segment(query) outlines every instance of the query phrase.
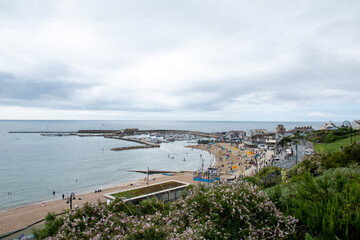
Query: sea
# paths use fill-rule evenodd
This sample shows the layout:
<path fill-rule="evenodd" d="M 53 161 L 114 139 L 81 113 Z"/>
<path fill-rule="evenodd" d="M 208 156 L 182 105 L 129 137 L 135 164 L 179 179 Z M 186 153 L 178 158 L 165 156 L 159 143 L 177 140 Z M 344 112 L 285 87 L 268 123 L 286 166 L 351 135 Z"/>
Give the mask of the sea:
<path fill-rule="evenodd" d="M 321 122 L 272 122 L 218 121 L 119 121 L 109 120 L 105 121 L 95 120 L 91 121 L 73 120 L 0 120 L 0 211 L 36 203 L 60 199 L 62 194 L 68 195 L 72 192 L 79 194 L 113 186 L 119 184 L 145 178 L 144 174 L 128 171 L 149 169 L 156 170 L 198 170 L 201 166 L 203 158 L 206 166 L 211 165 L 213 157 L 209 153 L 199 150 L 184 147 L 195 142 L 181 141 L 162 143 L 160 148 L 141 149 L 122 151 L 111 151 L 112 148 L 138 145 L 137 143 L 100 137 L 85 137 L 71 136 L 55 137 L 43 136 L 38 133 L 8 133 L 15 131 L 67 131 L 90 130 L 118 130 L 128 128 L 137 128 L 141 130 L 188 130 L 208 132 L 220 132 L 234 130 L 266 129 L 273 132 L 278 124 L 283 124 L 285 128 L 291 129 L 297 126 L 311 126 L 315 129 L 319 129 Z"/>

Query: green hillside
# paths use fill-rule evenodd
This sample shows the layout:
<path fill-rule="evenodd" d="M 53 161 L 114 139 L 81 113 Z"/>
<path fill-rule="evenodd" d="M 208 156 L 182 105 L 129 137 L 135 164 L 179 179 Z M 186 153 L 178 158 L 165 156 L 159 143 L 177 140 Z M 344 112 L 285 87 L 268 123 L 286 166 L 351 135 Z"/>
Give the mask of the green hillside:
<path fill-rule="evenodd" d="M 331 143 L 318 143 L 314 144 L 315 150 L 316 152 L 321 153 L 331 153 L 340 151 L 340 147 L 343 146 L 341 147 L 349 146 L 351 143 L 351 137 L 348 137 L 343 139 L 335 141 Z M 353 142 L 360 139 L 360 135 L 356 135 L 352 137 Z"/>

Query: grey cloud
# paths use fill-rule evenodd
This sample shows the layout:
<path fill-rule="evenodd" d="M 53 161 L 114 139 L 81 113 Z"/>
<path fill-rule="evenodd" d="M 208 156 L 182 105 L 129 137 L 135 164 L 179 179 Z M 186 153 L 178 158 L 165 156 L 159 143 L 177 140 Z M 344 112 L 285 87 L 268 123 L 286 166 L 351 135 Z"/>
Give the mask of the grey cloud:
<path fill-rule="evenodd" d="M 359 98 L 354 98 L 360 90 L 360 81 L 357 80 L 360 75 L 360 62 L 351 58 L 340 60 L 336 54 L 318 53 L 311 51 L 311 54 L 305 54 L 298 59 L 301 63 L 299 68 L 289 69 L 284 69 L 281 73 L 244 78 L 219 79 L 214 82 L 204 83 L 199 84 L 195 83 L 177 91 L 176 94 L 184 95 L 195 100 L 194 96 L 204 94 L 213 94 L 217 96 L 216 98 L 211 98 L 189 104 L 185 106 L 189 107 L 193 106 L 199 109 L 206 110 L 221 109 L 234 99 L 238 98 L 242 98 L 245 103 L 252 104 L 258 103 L 258 100 L 242 97 L 254 94 L 259 98 L 266 93 L 271 98 L 267 99 L 267 103 L 278 104 L 287 103 L 297 103 L 301 105 L 316 105 L 320 103 L 326 103 L 330 104 L 339 103 L 343 103 L 348 98 L 355 102 Z M 352 97 L 343 93 L 353 93 Z M 325 94 L 328 90 L 332 94 Z"/>
<path fill-rule="evenodd" d="M 13 105 L 47 107 L 56 109 L 161 112 L 191 111 L 195 112 L 222 111 L 230 104 L 238 99 L 255 108 L 262 101 L 274 106 L 285 104 L 303 105 L 348 104 L 359 100 L 356 93 L 360 92 L 360 60 L 358 43 L 360 38 L 359 2 L 353 1 L 342 3 L 322 0 L 316 3 L 305 1 L 295 3 L 284 0 L 268 2 L 230 1 L 140 1 L 86 1 L 39 1 L 29 4 L 18 1 L 4 1 L 0 3 L 0 20 L 3 24 L 0 29 L 7 38 L 7 46 L 0 47 L 0 51 L 5 53 L 1 56 L 0 81 L 0 105 Z M 181 79 L 175 87 L 169 80 L 169 86 L 158 92 L 164 102 L 140 98 L 146 91 L 110 83 L 111 75 L 122 71 L 140 86 L 153 71 L 147 65 L 141 70 L 143 59 L 156 58 L 181 52 L 182 57 L 201 69 L 188 71 L 194 73 L 193 82 L 181 84 Z M 71 41 L 71 35 L 64 35 L 65 44 L 61 42 L 62 33 L 53 38 L 48 35 L 59 27 L 67 34 L 81 32 L 79 41 Z M 21 39 L 23 32 L 29 35 L 28 29 L 34 29 L 40 36 L 31 42 L 17 41 L 15 47 L 11 38 Z M 19 55 L 35 63 L 33 69 L 22 71 Z M 267 62 L 271 65 L 272 61 L 281 65 L 265 71 L 257 70 L 257 66 Z M 170 63 L 167 72 L 169 78 L 179 70 Z M 235 71 L 245 67 L 248 63 L 253 63 L 255 70 Z M 113 85 L 118 96 L 106 98 Z M 206 79 L 213 67 L 217 78 Z M 137 79 L 136 71 L 145 72 L 143 79 Z M 181 62 L 184 66 L 183 72 L 193 65 Z M 158 70 L 149 79 L 157 79 Z M 173 100 L 175 108 L 165 102 Z M 159 59 L 158 68 L 163 67 Z M 83 95 L 77 98 L 79 90 Z M 78 78 L 83 81 L 71 81 Z M 283 57 L 290 62 L 282 61 Z"/>
<path fill-rule="evenodd" d="M 66 102 L 71 100 L 72 97 L 78 89 L 85 89 L 91 87 L 91 85 L 87 83 L 80 83 L 71 81 L 70 73 L 68 68 L 61 64 L 44 64 L 41 69 L 37 69 L 37 71 L 24 76 L 19 74 L 4 72 L 0 72 L 0 103 L 6 105 L 18 104 L 20 103 L 29 106 L 36 106 L 41 105 L 51 107 L 53 103 L 55 106 L 57 101 Z"/>

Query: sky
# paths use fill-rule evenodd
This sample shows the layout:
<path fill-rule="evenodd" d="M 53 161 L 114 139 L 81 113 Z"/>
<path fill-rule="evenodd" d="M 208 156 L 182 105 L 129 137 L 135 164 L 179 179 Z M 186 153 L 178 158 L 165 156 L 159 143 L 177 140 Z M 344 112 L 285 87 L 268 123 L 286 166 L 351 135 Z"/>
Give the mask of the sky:
<path fill-rule="evenodd" d="M 0 0 L 0 119 L 62 119 L 125 120 L 180 120 L 245 121 L 337 121 L 360 119 L 360 0 L 306 0 L 302 1 L 288 0 L 215 1 L 211 0 L 116 0 L 36 1 Z"/>

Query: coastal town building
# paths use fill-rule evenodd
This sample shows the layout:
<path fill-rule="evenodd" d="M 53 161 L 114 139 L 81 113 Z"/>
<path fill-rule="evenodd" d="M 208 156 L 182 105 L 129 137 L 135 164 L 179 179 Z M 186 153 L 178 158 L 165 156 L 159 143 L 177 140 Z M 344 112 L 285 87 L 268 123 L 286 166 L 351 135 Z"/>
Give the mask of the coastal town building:
<path fill-rule="evenodd" d="M 119 196 L 123 197 L 123 201 L 126 203 L 128 202 L 134 204 L 138 204 L 142 201 L 151 198 L 156 198 L 161 201 L 166 202 L 173 201 L 179 198 L 181 194 L 186 188 L 190 183 L 174 180 L 166 181 L 145 186 L 137 187 L 130 189 L 117 192 L 108 193 L 102 195 L 106 198 L 107 204 L 112 203 Z M 127 195 L 130 195 L 131 197 L 126 198 Z M 125 193 L 130 192 L 127 194 Z"/>
<path fill-rule="evenodd" d="M 294 133 L 290 132 L 286 132 L 283 136 L 284 137 L 292 137 L 290 138 L 295 137 Z"/>
<path fill-rule="evenodd" d="M 248 146 L 254 146 L 258 147 L 260 145 L 268 147 L 275 147 L 277 143 L 276 138 L 276 133 L 274 132 L 267 132 L 267 133 L 252 135 L 250 139 L 249 140 L 245 142 Z"/>
<path fill-rule="evenodd" d="M 282 135 L 286 132 L 286 127 L 285 129 L 284 125 L 280 124 L 275 128 L 275 132 L 277 136 Z"/>
<path fill-rule="evenodd" d="M 251 138 L 251 141 L 252 145 L 265 144 L 266 140 L 264 136 L 265 135 L 259 134 L 255 135 L 254 134 Z"/>
<path fill-rule="evenodd" d="M 314 131 L 315 130 L 311 127 L 313 126 L 303 126 L 301 127 L 295 127 L 295 128 L 290 130 L 289 132 L 295 133 L 298 132 L 304 134 L 310 133 Z"/>
<path fill-rule="evenodd" d="M 133 135 L 140 130 L 137 128 L 126 128 L 124 131 L 125 134 L 128 135 Z"/>
<path fill-rule="evenodd" d="M 336 130 L 339 128 L 333 123 L 332 122 L 332 121 L 327 122 L 329 123 L 325 123 L 321 125 L 320 130 Z"/>
<path fill-rule="evenodd" d="M 242 140 L 246 135 L 247 134 L 243 131 L 230 131 L 225 134 L 225 138 L 227 142 L 238 143 L 240 143 Z"/>
<path fill-rule="evenodd" d="M 250 136 L 256 135 L 260 135 L 268 133 L 268 130 L 266 129 L 254 129 L 250 130 Z"/>
<path fill-rule="evenodd" d="M 352 125 L 352 128 L 356 130 L 360 130 L 360 120 L 354 120 L 351 125 Z"/>

